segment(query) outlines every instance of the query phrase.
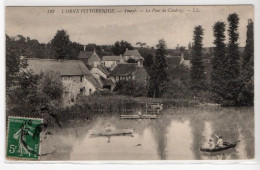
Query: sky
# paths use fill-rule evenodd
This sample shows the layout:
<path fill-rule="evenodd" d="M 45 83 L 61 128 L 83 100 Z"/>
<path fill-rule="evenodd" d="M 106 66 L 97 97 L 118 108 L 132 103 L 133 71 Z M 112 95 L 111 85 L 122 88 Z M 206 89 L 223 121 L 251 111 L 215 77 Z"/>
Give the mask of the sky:
<path fill-rule="evenodd" d="M 155 46 L 160 39 L 165 39 L 168 48 L 174 48 L 178 45 L 187 47 L 188 43 L 192 41 L 194 27 L 198 25 L 202 26 L 204 30 L 203 43 L 204 47 L 212 47 L 214 39 L 212 29 L 215 22 L 222 21 L 226 23 L 226 31 L 228 27 L 227 19 L 228 15 L 235 12 L 239 15 L 240 21 L 238 30 L 240 35 L 239 42 L 240 46 L 244 46 L 246 39 L 246 28 L 248 23 L 248 19 L 254 20 L 254 7 L 249 5 L 241 5 L 239 6 L 130 6 L 84 7 L 6 7 L 6 34 L 10 36 L 15 36 L 19 34 L 32 39 L 36 39 L 42 43 L 46 43 L 50 41 L 58 30 L 62 29 L 66 30 L 70 37 L 71 41 L 84 44 L 94 43 L 100 45 L 111 45 L 120 40 L 126 40 L 135 46 L 136 42 L 144 42 L 149 46 Z M 90 12 L 86 13 L 86 9 L 113 9 L 115 13 L 104 13 Z M 54 10 L 54 13 L 48 13 L 48 10 Z M 225 39 L 228 39 L 227 34 Z"/>

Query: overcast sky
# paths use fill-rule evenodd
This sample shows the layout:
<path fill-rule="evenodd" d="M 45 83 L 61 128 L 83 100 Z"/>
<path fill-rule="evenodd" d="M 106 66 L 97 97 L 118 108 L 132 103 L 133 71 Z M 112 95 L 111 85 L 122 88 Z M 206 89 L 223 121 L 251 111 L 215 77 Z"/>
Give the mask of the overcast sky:
<path fill-rule="evenodd" d="M 230 13 L 236 12 L 239 16 L 240 20 L 239 29 L 240 37 L 239 42 L 241 46 L 245 46 L 246 34 L 246 27 L 249 19 L 254 19 L 254 10 L 253 6 L 166 6 L 141 6 L 137 7 L 133 6 L 129 7 L 92 7 L 91 9 L 98 9 L 102 8 L 107 9 L 113 9 L 116 11 L 123 11 L 108 14 L 100 13 L 61 13 L 68 9 L 89 9 L 89 7 L 57 7 L 53 8 L 49 7 L 6 7 L 6 33 L 10 36 L 15 36 L 19 34 L 30 37 L 32 39 L 36 39 L 40 42 L 48 43 L 59 29 L 65 29 L 70 36 L 71 41 L 78 42 L 82 44 L 95 43 L 99 45 L 112 44 L 116 41 L 121 40 L 125 40 L 129 42 L 133 45 L 140 41 L 146 43 L 150 46 L 155 46 L 159 39 L 165 39 L 168 48 L 175 48 L 177 44 L 187 46 L 189 42 L 192 42 L 193 30 L 195 26 L 200 25 L 205 29 L 203 43 L 205 47 L 213 46 L 213 39 L 212 26 L 217 21 L 223 21 L 227 23 L 227 18 Z M 173 9 L 184 12 L 145 12 L 148 9 L 152 11 L 155 9 L 164 9 L 167 11 Z M 125 9 L 137 9 L 136 13 L 125 13 Z M 46 12 L 51 9 L 55 10 L 54 15 Z M 193 8 L 198 8 L 199 12 L 193 12 Z"/>

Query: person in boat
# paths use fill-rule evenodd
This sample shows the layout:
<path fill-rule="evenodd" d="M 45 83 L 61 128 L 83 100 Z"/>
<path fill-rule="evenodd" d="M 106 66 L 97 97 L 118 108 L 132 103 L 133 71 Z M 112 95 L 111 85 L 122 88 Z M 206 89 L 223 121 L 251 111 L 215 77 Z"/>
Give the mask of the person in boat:
<path fill-rule="evenodd" d="M 216 146 L 219 147 L 223 147 L 223 141 L 222 136 L 214 135 L 216 136 L 218 140 Z"/>
<path fill-rule="evenodd" d="M 211 149 L 215 148 L 215 144 L 212 139 L 209 139 L 208 144 L 210 149 L 211 147 Z"/>

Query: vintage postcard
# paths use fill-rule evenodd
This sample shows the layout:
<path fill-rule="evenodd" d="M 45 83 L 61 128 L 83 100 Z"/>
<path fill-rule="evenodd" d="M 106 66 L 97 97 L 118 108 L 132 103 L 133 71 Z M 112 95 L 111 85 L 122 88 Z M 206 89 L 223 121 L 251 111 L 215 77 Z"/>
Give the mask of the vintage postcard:
<path fill-rule="evenodd" d="M 84 161 L 137 160 L 251 160 L 255 158 L 254 91 L 254 5 L 221 5 L 219 6 L 120 6 L 40 7 L 13 7 L 9 6 L 5 7 L 6 42 L 6 160 L 44 161 Z"/>

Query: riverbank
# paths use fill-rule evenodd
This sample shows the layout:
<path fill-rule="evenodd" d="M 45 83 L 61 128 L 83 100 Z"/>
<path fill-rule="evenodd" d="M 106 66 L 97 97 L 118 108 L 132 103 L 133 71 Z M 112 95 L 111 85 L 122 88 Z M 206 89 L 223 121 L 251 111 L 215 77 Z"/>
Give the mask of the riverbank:
<path fill-rule="evenodd" d="M 88 120 L 92 119 L 94 115 L 111 114 L 120 114 L 136 113 L 142 109 L 145 113 L 146 107 L 146 103 L 158 103 L 163 104 L 164 109 L 172 108 L 187 107 L 192 107 L 201 105 L 202 103 L 197 100 L 183 99 L 156 98 L 140 97 L 135 97 L 120 95 L 110 95 L 98 96 L 92 95 L 94 96 L 83 96 L 79 97 L 74 105 L 57 111 L 57 115 L 61 122 L 65 123 L 65 124 L 72 120 Z"/>

